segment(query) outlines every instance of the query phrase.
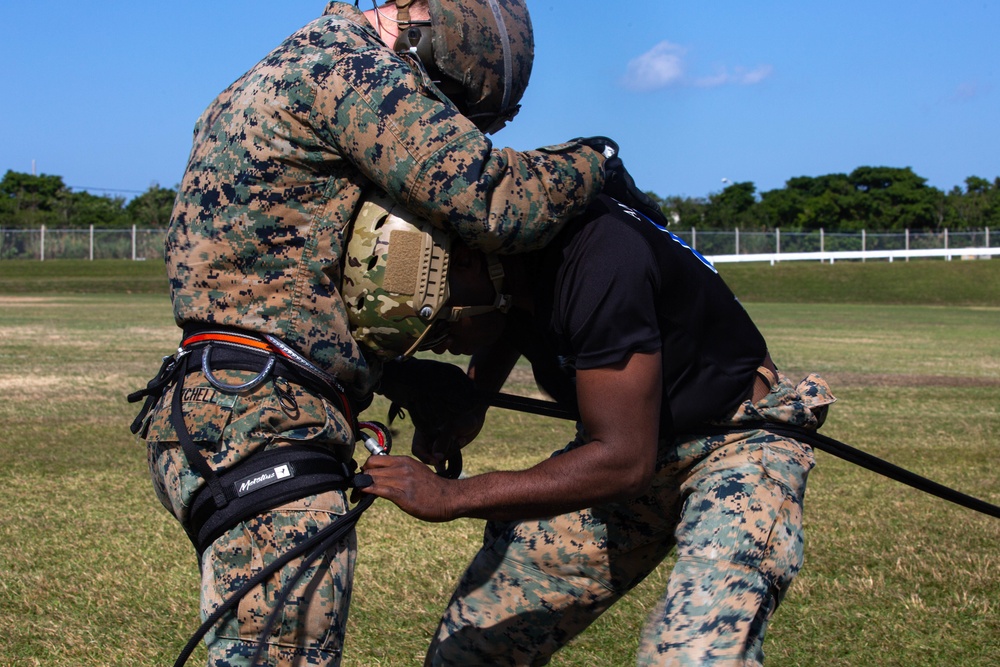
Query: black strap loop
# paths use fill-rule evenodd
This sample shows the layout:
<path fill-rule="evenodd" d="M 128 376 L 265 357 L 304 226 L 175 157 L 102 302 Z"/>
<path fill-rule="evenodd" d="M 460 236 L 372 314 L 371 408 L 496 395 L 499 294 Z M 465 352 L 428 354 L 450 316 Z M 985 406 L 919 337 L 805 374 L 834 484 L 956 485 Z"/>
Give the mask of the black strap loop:
<path fill-rule="evenodd" d="M 191 364 L 192 355 L 185 355 L 178 360 L 177 379 L 173 392 L 171 407 L 170 422 L 174 429 L 179 442 L 190 465 L 192 465 L 204 479 L 218 509 L 222 509 L 228 504 L 228 500 L 222 488 L 221 483 L 201 452 L 200 448 L 191 436 L 184 419 L 182 397 L 185 377 Z"/>
<path fill-rule="evenodd" d="M 164 356 L 161 366 L 156 376 L 148 382 L 145 388 L 129 394 L 126 399 L 130 403 L 134 403 L 145 398 L 144 404 L 130 426 L 130 431 L 134 434 L 139 433 L 146 416 L 157 400 L 161 397 L 166 386 L 174 380 L 177 368 L 177 359 L 173 356 Z"/>
<path fill-rule="evenodd" d="M 186 530 L 200 557 L 219 536 L 238 524 L 267 510 L 308 496 L 330 490 L 344 490 L 355 487 L 356 478 L 352 474 L 351 467 L 326 448 L 313 445 L 287 445 L 254 453 L 236 465 L 216 476 L 227 504 L 219 506 L 208 486 L 203 487 L 192 497 Z"/>

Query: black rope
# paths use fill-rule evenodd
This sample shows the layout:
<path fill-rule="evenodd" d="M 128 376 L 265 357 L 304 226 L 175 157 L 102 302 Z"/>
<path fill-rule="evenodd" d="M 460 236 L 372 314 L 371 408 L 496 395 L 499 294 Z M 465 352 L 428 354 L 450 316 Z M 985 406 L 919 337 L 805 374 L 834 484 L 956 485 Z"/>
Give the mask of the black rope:
<path fill-rule="evenodd" d="M 333 523 L 282 555 L 251 578 L 205 620 L 189 640 L 174 663 L 174 667 L 183 667 L 195 649 L 208 632 L 224 615 L 230 611 L 255 587 L 277 572 L 290 562 L 309 550 L 315 549 L 307 558 L 303 565 L 310 564 L 354 527 L 360 516 L 375 500 L 376 496 L 364 494 L 355 507 L 348 511 Z M 282 590 L 277 605 L 268 617 L 265 629 L 259 636 L 260 645 L 251 666 L 257 665 L 262 648 L 290 591 L 290 585 L 296 583 L 306 568 L 300 568 L 290 582 Z"/>
<path fill-rule="evenodd" d="M 821 450 L 854 464 L 939 498 L 996 518 L 1000 518 L 1000 507 L 945 486 L 830 437 L 809 429 L 771 422 L 762 422 L 735 428 L 705 429 L 704 434 L 729 433 L 757 429 L 763 430 L 791 439 L 803 441 Z M 552 401 L 541 400 L 501 393 L 479 392 L 478 397 L 495 407 L 570 420 L 579 420 L 579 414 Z"/>
<path fill-rule="evenodd" d="M 263 657 L 268 645 L 267 639 L 273 630 L 280 617 L 279 612 L 287 602 L 292 590 L 311 566 L 343 537 L 346 531 L 342 528 L 334 531 L 315 548 L 302 562 L 299 567 L 282 588 L 275 600 L 274 609 L 269 616 L 263 629 L 259 635 L 259 642 L 250 663 L 250 667 L 257 667 Z M 354 509 L 361 507 L 361 512 L 369 506 L 377 496 L 365 495 Z M 364 503 L 364 507 L 360 506 Z"/>

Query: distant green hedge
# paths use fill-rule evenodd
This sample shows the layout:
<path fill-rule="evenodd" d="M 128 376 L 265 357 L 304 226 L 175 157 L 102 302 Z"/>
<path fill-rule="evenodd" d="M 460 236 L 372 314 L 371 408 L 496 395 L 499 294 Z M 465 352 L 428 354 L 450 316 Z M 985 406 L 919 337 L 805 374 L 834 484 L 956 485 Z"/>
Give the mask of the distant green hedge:
<path fill-rule="evenodd" d="M 10 260 L 0 261 L 0 294 L 65 294 L 88 293 L 97 294 L 160 293 L 167 294 L 169 290 L 164 263 L 160 261 L 102 260 L 60 260 L 43 261 L 31 260 Z"/>
<path fill-rule="evenodd" d="M 837 262 L 833 264 L 800 261 L 769 264 L 720 264 L 716 267 L 738 297 L 745 302 L 937 305 L 1000 307 L 1000 260 L 964 260 L 922 259 L 907 261 Z"/>
<path fill-rule="evenodd" d="M 838 262 L 832 265 L 805 261 L 777 263 L 719 264 L 717 268 L 741 300 L 749 302 L 800 303 L 856 303 L 1000 307 L 1000 260 L 927 260 L 902 261 Z M 164 265 L 158 261 L 100 260 L 0 261 L 0 294 L 147 293 L 169 293 Z"/>

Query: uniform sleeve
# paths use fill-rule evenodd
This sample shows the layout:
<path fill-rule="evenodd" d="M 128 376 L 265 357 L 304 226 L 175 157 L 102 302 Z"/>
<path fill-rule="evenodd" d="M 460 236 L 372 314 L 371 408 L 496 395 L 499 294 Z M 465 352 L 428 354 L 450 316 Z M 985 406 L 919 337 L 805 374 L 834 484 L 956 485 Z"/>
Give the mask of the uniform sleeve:
<path fill-rule="evenodd" d="M 614 364 L 624 360 L 633 352 L 650 352 L 660 349 L 662 339 L 657 316 L 656 297 L 659 287 L 660 276 L 650 248 L 639 234 L 623 225 L 603 224 L 600 218 L 587 226 L 577 239 L 578 243 L 559 271 L 556 286 L 553 328 L 567 350 L 574 357 L 576 369 L 590 369 Z"/>
<path fill-rule="evenodd" d="M 330 73 L 323 77 L 312 109 L 318 130 L 343 156 L 357 166 L 365 176 L 413 212 L 458 235 L 466 243 L 485 252 L 515 253 L 545 246 L 564 224 L 581 212 L 603 186 L 602 158 L 598 152 L 575 142 L 524 152 L 494 149 L 489 139 L 451 105 L 427 96 L 412 70 L 400 57 L 383 47 L 372 45 L 338 57 Z"/>

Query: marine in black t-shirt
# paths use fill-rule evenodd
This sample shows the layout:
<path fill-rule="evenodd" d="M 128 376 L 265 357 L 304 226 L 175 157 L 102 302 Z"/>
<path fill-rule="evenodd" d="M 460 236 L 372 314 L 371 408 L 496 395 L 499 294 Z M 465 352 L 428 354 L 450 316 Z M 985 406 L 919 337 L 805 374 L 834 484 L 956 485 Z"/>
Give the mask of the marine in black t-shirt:
<path fill-rule="evenodd" d="M 630 353 L 661 351 L 664 400 L 661 411 L 661 433 L 666 434 L 727 417 L 751 392 L 757 368 L 763 363 L 767 352 L 765 341 L 747 313 L 710 263 L 675 235 L 638 212 L 602 195 L 585 213 L 558 237 L 552 246 L 530 257 L 535 296 L 533 314 L 515 306 L 508 317 L 505 333 L 511 342 L 532 364 L 538 384 L 558 402 L 576 407 L 573 371 L 612 365 L 623 361 Z"/>
<path fill-rule="evenodd" d="M 388 499 L 413 516 L 434 522 L 469 517 L 488 519 L 483 545 L 459 582 L 428 651 L 427 664 L 541 664 L 650 573 L 673 549 L 678 554 L 662 599 L 649 616 L 639 641 L 638 664 L 760 664 L 767 622 L 802 564 L 802 502 L 813 457 L 808 445 L 760 428 L 766 420 L 815 429 L 832 398 L 823 379 L 812 374 L 797 385 L 774 369 L 762 335 L 712 266 L 681 240 L 640 213 L 603 195 L 547 248 L 536 253 L 503 258 L 504 286 L 514 305 L 505 315 L 496 310 L 451 322 L 433 350 L 472 355 L 468 373 L 479 390 L 498 391 L 521 355 L 530 361 L 538 384 L 563 406 L 578 408 L 579 425 L 575 439 L 552 456 L 520 471 L 492 470 L 457 479 L 437 477 L 424 463 L 438 463 L 477 436 L 486 411 L 414 439 L 414 456 L 372 456 L 363 468 L 374 480 L 366 491 Z M 461 246 L 451 248 L 450 307 L 499 303 L 484 256 Z M 466 385 L 449 390 L 446 383 L 430 383 L 420 396 L 433 404 L 457 404 L 471 392 Z M 413 362 L 419 384 L 430 360 Z"/>

